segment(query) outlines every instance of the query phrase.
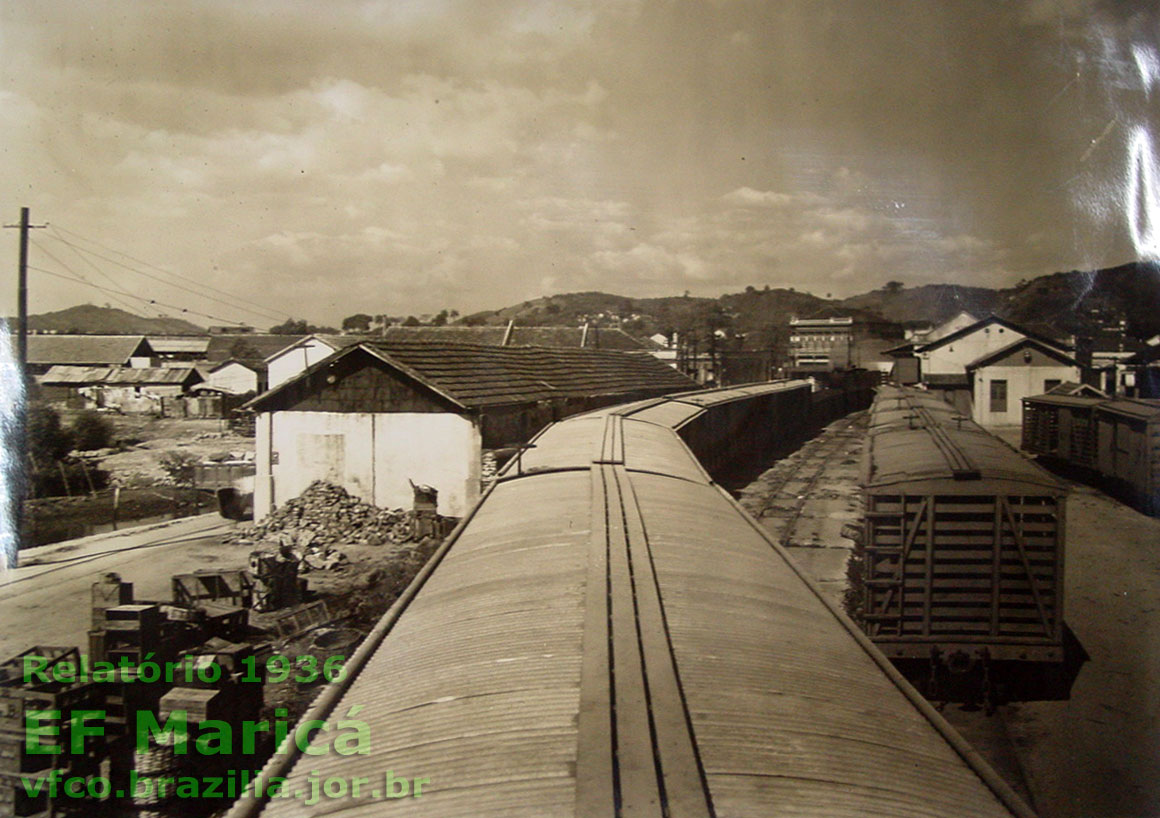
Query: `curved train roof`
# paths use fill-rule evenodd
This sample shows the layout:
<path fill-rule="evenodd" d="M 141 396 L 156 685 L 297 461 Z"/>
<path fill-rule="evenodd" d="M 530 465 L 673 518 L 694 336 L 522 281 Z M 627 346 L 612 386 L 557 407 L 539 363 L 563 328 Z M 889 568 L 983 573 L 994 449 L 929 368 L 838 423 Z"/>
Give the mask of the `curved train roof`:
<path fill-rule="evenodd" d="M 976 816 L 1028 814 L 847 618 L 829 605 L 780 548 L 707 475 L 672 430 L 616 411 L 570 419 L 550 427 L 479 503 L 421 576 L 419 592 L 387 613 L 384 637 L 340 693 L 332 720 L 359 706 L 373 740 L 370 755 L 302 757 L 293 764 L 286 791 L 308 791 L 310 776 L 368 777 L 376 785 L 385 775 L 430 778 L 421 798 L 374 799 L 273 799 L 262 816 L 559 816 Z M 253 814 L 242 801 L 231 816 Z"/>
<path fill-rule="evenodd" d="M 921 390 L 882 386 L 871 408 L 869 440 L 863 454 L 863 484 L 870 491 L 886 490 L 954 494 L 1037 493 L 1065 494 L 1065 487 L 1048 472 L 935 396 Z"/>

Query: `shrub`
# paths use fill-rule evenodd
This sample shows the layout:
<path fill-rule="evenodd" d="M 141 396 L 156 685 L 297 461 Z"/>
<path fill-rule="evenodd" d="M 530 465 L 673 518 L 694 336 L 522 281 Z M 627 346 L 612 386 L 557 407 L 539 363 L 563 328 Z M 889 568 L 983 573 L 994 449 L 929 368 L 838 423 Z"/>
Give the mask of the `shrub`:
<path fill-rule="evenodd" d="M 198 462 L 198 458 L 185 451 L 166 451 L 159 458 L 159 465 L 172 480 L 175 485 L 192 485 L 194 474 L 194 465 Z"/>
<path fill-rule="evenodd" d="M 73 449 L 73 434 L 62 426 L 59 413 L 50 406 L 40 403 L 32 403 L 28 410 L 27 428 L 29 452 L 34 463 L 39 467 L 52 466 L 55 462 L 64 458 Z"/>
<path fill-rule="evenodd" d="M 71 427 L 74 440 L 74 446 L 77 450 L 88 451 L 112 447 L 115 431 L 112 422 L 98 413 L 90 410 L 81 413 L 74 419 Z"/>

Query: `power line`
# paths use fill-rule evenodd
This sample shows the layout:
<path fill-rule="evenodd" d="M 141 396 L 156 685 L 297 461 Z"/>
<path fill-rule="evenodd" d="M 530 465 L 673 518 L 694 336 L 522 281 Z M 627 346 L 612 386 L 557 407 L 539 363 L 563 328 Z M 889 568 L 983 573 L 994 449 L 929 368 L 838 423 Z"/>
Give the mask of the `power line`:
<path fill-rule="evenodd" d="M 38 249 L 59 265 L 91 285 L 95 287 L 84 275 L 74 270 L 58 258 L 50 251 L 46 248 L 40 247 Z M 115 301 L 120 304 L 132 313 L 138 309 L 116 294 L 110 293 Z M 78 253 L 78 257 L 83 261 L 90 264 L 94 271 L 105 277 L 111 283 L 115 286 L 117 284 L 110 277 L 90 262 L 82 255 Z"/>
<path fill-rule="evenodd" d="M 264 314 L 235 304 L 213 296 L 198 292 L 182 285 L 167 281 L 159 277 L 132 267 L 114 259 L 75 244 L 59 236 L 49 236 L 55 240 L 59 241 L 73 249 L 74 251 L 88 253 L 96 257 L 167 286 L 184 291 L 198 297 L 213 301 L 238 310 L 260 316 L 269 320 L 271 314 Z"/>
<path fill-rule="evenodd" d="M 57 233 L 65 233 L 76 238 L 161 273 L 210 291 L 226 296 L 236 302 L 256 307 L 260 311 L 253 313 L 269 318 L 285 318 L 289 317 L 256 302 L 251 301 L 211 285 L 193 281 L 187 277 L 173 272 L 110 247 L 53 223 L 50 228 L 56 239 L 60 241 L 67 241 Z M 142 275 L 148 274 L 122 262 L 102 256 L 94 251 L 84 247 L 80 249 Z M 241 309 L 235 303 L 220 302 Z M 199 293 L 194 293 L 206 298 L 213 297 Z"/>
<path fill-rule="evenodd" d="M 80 283 L 106 293 L 116 293 L 152 305 L 177 310 L 184 314 L 191 314 L 228 324 L 245 325 L 240 322 L 162 302 L 155 299 L 150 299 L 120 290 L 115 290 L 97 285 L 78 277 L 65 275 L 57 272 L 29 265 L 28 269 L 73 282 Z"/>

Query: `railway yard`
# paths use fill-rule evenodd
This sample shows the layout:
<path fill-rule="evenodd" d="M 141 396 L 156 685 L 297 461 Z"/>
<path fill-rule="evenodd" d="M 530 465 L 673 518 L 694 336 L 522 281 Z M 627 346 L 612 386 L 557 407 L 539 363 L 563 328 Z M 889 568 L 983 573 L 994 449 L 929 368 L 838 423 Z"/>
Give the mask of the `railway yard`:
<path fill-rule="evenodd" d="M 662 426 L 678 430 L 699 460 L 737 444 L 720 437 L 721 416 L 736 426 L 759 404 L 787 422 L 798 416 L 802 392 L 769 388 L 726 396 L 640 403 L 554 426 L 523 459 L 525 473 L 500 483 L 434 572 L 347 694 L 357 703 L 427 702 L 415 712 L 399 704 L 378 730 L 440 781 L 455 780 L 421 805 L 511 813 L 514 804 L 559 812 L 572 777 L 588 788 L 575 796 L 576 815 L 600 814 L 612 780 L 621 799 L 657 799 L 653 777 L 591 764 L 592 749 L 610 738 L 599 722 L 610 697 L 627 696 L 612 739 L 641 763 L 669 776 L 701 774 L 701 783 L 666 795 L 684 808 L 737 807 L 736 814 L 786 798 L 814 810 L 861 815 L 877 785 L 854 745 L 871 742 L 894 775 L 882 805 L 895 798 L 899 814 L 922 814 L 922 772 L 898 754 L 908 741 L 921 740 L 927 760 L 982 808 L 990 782 L 943 756 L 956 738 L 939 737 L 938 719 L 907 706 L 803 587 L 780 569 L 767 577 L 763 549 L 780 546 L 834 609 L 846 604 L 852 528 L 863 520 L 862 461 L 870 435 L 869 412 L 857 412 L 833 421 L 753 478 L 722 483 L 759 525 L 765 538 L 752 538 Z M 942 715 L 1041 818 L 1144 818 L 1160 811 L 1160 522 L 1082 483 L 1059 476 L 1067 491 L 1064 619 L 1088 655 L 1067 700 L 1001 703 L 992 715 L 984 707 L 935 702 Z M 70 644 L 67 634 L 83 632 L 90 611 L 84 603 L 50 618 L 62 599 L 88 600 L 88 586 L 104 572 L 116 569 L 145 596 L 161 596 L 171 572 L 244 566 L 248 547 L 228 541 L 229 523 L 207 516 L 150 529 L 29 550 L 22 568 L 0 585 L 1 646 L 6 657 L 35 644 Z M 640 674 L 651 700 L 635 700 L 631 674 L 609 686 L 598 655 L 571 653 L 603 632 L 593 598 L 576 595 L 577 579 L 595 573 L 609 586 L 607 628 L 636 628 L 635 648 L 604 634 L 618 667 Z M 523 705 L 475 712 L 472 698 L 494 681 L 499 698 L 510 695 L 491 667 L 511 668 L 512 680 L 542 678 L 546 688 Z M 749 684 L 759 678 L 789 701 L 816 699 L 818 710 L 786 711 Z M 705 550 L 696 532 L 708 524 L 732 550 L 728 562 Z M 509 793 L 487 784 L 521 765 L 537 771 Z M 524 740 L 537 742 L 537 759 L 513 738 L 538 718 L 549 728 Z M 775 744 L 798 747 L 801 759 L 739 740 L 737 730 Z M 351 581 L 384 550 L 354 548 Z M 775 633 L 757 599 L 772 592 L 780 614 Z M 444 597 L 452 607 L 438 614 L 439 637 L 423 623 Z M 931 787 L 929 797 L 949 811 L 955 795 Z M 547 620 L 532 602 L 548 594 L 553 615 Z M 1017 448 L 1020 430 L 1011 428 L 996 435 Z M 504 622 L 502 630 L 477 617 L 482 610 Z M 580 768 L 563 764 L 578 742 Z M 551 509 L 563 509 L 568 533 L 552 535 L 562 519 Z M 556 535 L 578 546 L 565 559 Z M 606 547 L 584 553 L 599 530 Z M 802 772 L 772 775 L 776 763 Z M 718 626 L 738 640 L 709 637 Z M 825 785 L 801 789 L 815 775 Z M 668 596 L 689 581 L 698 587 Z M 481 571 L 493 580 L 471 585 Z M 430 755 L 424 742 L 445 748 Z M 717 611 L 705 619 L 707 599 Z"/>
<path fill-rule="evenodd" d="M 1065 619 L 1091 658 L 1081 669 L 1068 701 L 1025 702 L 1002 705 L 994 716 L 950 703 L 941 712 L 1045 818 L 1137 818 L 1160 815 L 1160 581 L 1160 522 L 1082 483 L 1062 478 L 1068 486 L 1066 581 L 1068 587 Z M 846 587 L 846 563 L 854 544 L 841 536 L 841 526 L 859 519 L 862 504 L 858 488 L 860 463 L 866 432 L 866 413 L 835 421 L 795 453 L 778 461 L 749 484 L 736 489 L 743 506 L 790 551 L 796 561 L 832 601 L 840 604 Z M 1018 447 L 1019 428 L 999 428 L 997 436 Z"/>

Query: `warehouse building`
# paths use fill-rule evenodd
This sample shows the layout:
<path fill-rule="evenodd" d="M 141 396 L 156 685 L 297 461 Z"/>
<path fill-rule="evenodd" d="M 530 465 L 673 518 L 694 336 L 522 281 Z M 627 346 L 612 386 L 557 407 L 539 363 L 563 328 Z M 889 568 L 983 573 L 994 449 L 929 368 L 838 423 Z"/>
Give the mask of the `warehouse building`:
<path fill-rule="evenodd" d="M 366 339 L 337 351 L 251 401 L 247 407 L 257 412 L 256 439 L 255 520 L 302 492 L 313 480 L 327 480 L 380 507 L 408 507 L 413 499 L 411 483 L 431 485 L 439 491 L 440 513 L 461 517 L 480 495 L 482 452 L 523 444 L 548 422 L 601 406 L 694 388 L 696 384 L 650 356 L 605 350 L 451 343 L 371 341 Z"/>
<path fill-rule="evenodd" d="M 98 335 L 34 334 L 27 337 L 27 372 L 32 375 L 43 375 L 54 366 L 93 367 L 105 367 L 118 366 L 140 368 L 159 366 L 158 355 L 144 336 L 112 335 Z"/>
<path fill-rule="evenodd" d="M 314 334 L 297 339 L 265 358 L 270 389 L 277 386 L 335 352 L 363 341 L 378 340 L 390 342 L 463 343 L 493 346 L 529 346 L 559 348 L 581 348 L 644 352 L 650 348 L 619 329 L 589 327 L 518 327 L 511 324 L 507 326 L 453 326 L 389 327 L 374 335 L 346 335 Z"/>

